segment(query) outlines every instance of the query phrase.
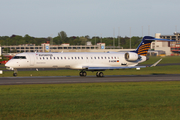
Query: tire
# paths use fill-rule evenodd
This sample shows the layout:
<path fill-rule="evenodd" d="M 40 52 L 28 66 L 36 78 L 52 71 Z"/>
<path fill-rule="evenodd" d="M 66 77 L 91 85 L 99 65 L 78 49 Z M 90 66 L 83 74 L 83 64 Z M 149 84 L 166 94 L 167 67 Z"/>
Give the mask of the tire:
<path fill-rule="evenodd" d="M 100 72 L 99 75 L 99 77 L 103 77 L 104 76 L 102 72 Z"/>
<path fill-rule="evenodd" d="M 17 73 L 13 73 L 13 76 L 16 77 L 17 75 Z"/>

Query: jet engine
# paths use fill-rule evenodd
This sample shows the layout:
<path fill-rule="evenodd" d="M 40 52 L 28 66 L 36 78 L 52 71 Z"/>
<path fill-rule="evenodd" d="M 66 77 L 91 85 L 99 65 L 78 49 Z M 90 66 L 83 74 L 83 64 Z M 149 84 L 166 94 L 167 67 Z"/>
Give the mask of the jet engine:
<path fill-rule="evenodd" d="M 136 61 L 141 58 L 140 57 L 137 53 L 132 52 L 129 52 L 125 53 L 125 59 L 128 61 Z"/>

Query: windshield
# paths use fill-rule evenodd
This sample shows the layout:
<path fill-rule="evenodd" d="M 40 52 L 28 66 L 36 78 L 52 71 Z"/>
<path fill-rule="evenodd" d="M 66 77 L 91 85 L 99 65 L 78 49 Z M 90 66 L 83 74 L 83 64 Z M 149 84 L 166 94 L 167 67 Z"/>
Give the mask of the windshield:
<path fill-rule="evenodd" d="M 26 59 L 26 56 L 15 56 L 11 59 Z"/>

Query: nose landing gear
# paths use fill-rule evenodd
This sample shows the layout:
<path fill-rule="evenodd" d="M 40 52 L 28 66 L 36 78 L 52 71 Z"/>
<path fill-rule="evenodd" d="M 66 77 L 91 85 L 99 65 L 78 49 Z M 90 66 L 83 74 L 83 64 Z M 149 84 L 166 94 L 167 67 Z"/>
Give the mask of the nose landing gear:
<path fill-rule="evenodd" d="M 13 76 L 16 77 L 17 75 L 17 71 L 18 73 L 17 69 L 14 69 L 14 71 Z"/>

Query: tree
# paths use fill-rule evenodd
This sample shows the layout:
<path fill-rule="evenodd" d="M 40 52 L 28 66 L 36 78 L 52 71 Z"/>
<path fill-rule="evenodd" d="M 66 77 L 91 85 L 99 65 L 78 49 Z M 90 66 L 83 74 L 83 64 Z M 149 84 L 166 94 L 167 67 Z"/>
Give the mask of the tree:
<path fill-rule="evenodd" d="M 80 37 L 81 45 L 85 45 L 87 41 L 87 38 L 84 37 Z"/>
<path fill-rule="evenodd" d="M 66 42 L 67 34 L 63 31 L 62 31 L 58 33 L 59 39 L 59 44 L 63 44 L 61 43 Z"/>

